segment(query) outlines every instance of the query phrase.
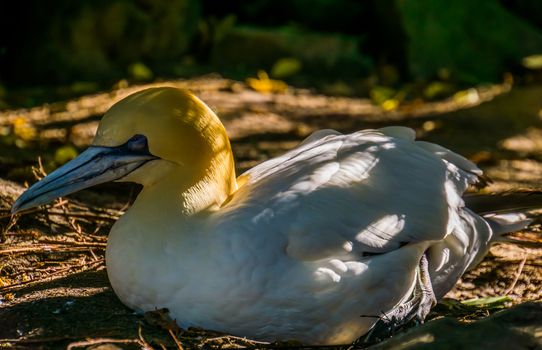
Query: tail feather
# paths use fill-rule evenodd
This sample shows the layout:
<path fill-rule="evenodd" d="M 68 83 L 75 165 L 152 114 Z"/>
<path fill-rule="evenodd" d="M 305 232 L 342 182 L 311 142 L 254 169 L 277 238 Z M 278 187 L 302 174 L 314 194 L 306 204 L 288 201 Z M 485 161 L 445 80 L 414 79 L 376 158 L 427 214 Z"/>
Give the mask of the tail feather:
<path fill-rule="evenodd" d="M 504 234 L 521 230 L 527 227 L 533 220 L 529 218 L 523 213 L 506 213 L 502 214 L 492 213 L 482 215 L 490 225 L 493 233 L 500 238 Z"/>
<path fill-rule="evenodd" d="M 542 191 L 513 191 L 496 194 L 481 194 L 477 193 L 473 194 L 467 194 L 463 197 L 466 207 L 480 215 L 503 213 L 519 213 L 542 208 Z"/>
<path fill-rule="evenodd" d="M 534 239 L 519 239 L 508 236 L 507 234 L 522 230 L 528 227 L 533 222 L 533 218 L 529 218 L 523 213 L 509 213 L 505 214 L 487 214 L 483 216 L 489 224 L 495 234 L 491 242 L 511 243 L 528 248 L 542 249 L 542 237 L 537 237 Z"/>
<path fill-rule="evenodd" d="M 498 194 L 468 194 L 464 196 L 464 199 L 466 207 L 483 217 L 489 224 L 494 234 L 491 240 L 493 242 L 503 242 L 512 243 L 531 248 L 542 248 L 542 242 L 537 240 L 522 240 L 508 237 L 507 234 L 527 228 L 533 221 L 532 217 L 529 217 L 528 212 L 534 210 L 542 208 L 542 191 L 516 191 L 514 192 L 506 192 Z"/>

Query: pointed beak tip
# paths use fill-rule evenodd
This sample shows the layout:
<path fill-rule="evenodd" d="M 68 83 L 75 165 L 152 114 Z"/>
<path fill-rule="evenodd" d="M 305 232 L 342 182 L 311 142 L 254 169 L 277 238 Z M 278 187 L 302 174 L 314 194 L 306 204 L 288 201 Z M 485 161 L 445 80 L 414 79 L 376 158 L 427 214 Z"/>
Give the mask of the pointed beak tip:
<path fill-rule="evenodd" d="M 25 209 L 25 207 L 22 203 L 21 198 L 23 196 L 21 196 L 13 203 L 10 211 L 12 215 L 16 214 L 20 212 Z"/>
<path fill-rule="evenodd" d="M 40 195 L 36 195 L 36 193 L 32 187 L 26 189 L 13 203 L 10 211 L 12 215 L 16 214 L 28 209 L 42 205 L 46 203 L 40 200 Z"/>

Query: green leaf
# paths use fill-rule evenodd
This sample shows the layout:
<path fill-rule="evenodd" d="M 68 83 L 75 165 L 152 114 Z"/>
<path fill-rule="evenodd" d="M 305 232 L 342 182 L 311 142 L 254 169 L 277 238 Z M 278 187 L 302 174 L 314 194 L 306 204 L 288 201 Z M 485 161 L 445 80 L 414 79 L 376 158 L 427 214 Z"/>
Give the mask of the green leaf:
<path fill-rule="evenodd" d="M 134 80 L 141 81 L 148 81 L 152 79 L 153 78 L 153 74 L 151 70 L 145 65 L 141 62 L 137 62 L 132 64 L 128 67 L 128 71 L 130 75 Z"/>
<path fill-rule="evenodd" d="M 63 164 L 77 157 L 78 153 L 76 149 L 72 146 L 68 145 L 58 148 L 55 152 L 54 159 L 55 163 L 60 164 L 58 165 Z"/>
<path fill-rule="evenodd" d="M 499 296 L 483 298 L 476 298 L 463 301 L 462 300 L 462 304 L 469 306 L 488 306 L 495 307 L 504 306 L 505 303 L 512 301 L 511 297 L 504 295 L 506 296 Z"/>
<path fill-rule="evenodd" d="M 275 78 L 282 79 L 290 77 L 296 74 L 301 70 L 302 64 L 298 59 L 294 58 L 282 58 L 277 60 L 273 66 L 271 70 L 271 75 Z"/>

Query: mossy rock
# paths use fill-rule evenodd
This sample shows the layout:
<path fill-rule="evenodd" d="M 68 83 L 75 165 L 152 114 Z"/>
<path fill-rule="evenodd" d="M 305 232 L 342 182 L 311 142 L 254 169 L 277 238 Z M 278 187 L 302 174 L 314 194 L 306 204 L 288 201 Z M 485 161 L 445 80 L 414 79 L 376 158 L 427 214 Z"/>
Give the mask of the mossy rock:
<path fill-rule="evenodd" d="M 489 317 L 473 323 L 466 323 L 460 322 L 453 318 L 447 317 L 431 321 L 421 326 L 399 335 L 370 348 L 372 350 L 407 350 L 414 349 L 418 350 L 473 349 L 509 350 L 514 349 L 542 349 L 542 303 L 528 302 L 506 310 L 498 312 Z"/>

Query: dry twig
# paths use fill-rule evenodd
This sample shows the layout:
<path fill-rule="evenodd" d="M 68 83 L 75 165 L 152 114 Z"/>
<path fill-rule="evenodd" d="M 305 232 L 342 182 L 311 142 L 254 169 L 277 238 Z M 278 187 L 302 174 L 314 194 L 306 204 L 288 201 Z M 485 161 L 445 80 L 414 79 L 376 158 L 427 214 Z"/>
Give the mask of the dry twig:
<path fill-rule="evenodd" d="M 143 349 L 153 349 L 146 346 L 148 346 L 147 342 L 143 343 L 140 339 L 125 339 L 103 338 L 96 338 L 94 339 L 88 339 L 84 341 L 72 342 L 67 346 L 67 350 L 70 350 L 75 348 L 86 347 L 94 345 L 115 343 L 118 344 L 135 344 L 139 345 Z"/>
<path fill-rule="evenodd" d="M 520 277 L 528 257 L 524 256 L 518 267 L 518 269 L 514 277 L 514 279 L 512 283 L 509 288 L 505 291 L 505 295 L 507 295 L 511 293 L 514 289 Z"/>

